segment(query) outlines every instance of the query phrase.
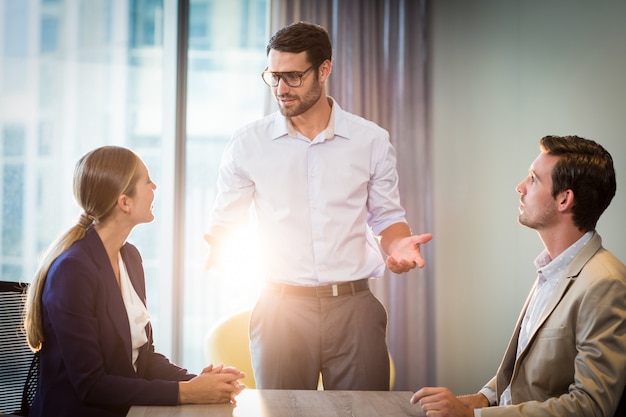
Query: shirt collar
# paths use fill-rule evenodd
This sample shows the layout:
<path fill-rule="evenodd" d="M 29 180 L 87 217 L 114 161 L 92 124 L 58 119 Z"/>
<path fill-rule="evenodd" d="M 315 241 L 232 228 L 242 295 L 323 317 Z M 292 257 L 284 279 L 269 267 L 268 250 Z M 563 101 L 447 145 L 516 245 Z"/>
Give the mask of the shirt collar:
<path fill-rule="evenodd" d="M 336 136 L 340 136 L 349 139 L 348 134 L 348 130 L 344 112 L 332 97 L 328 97 L 331 103 L 331 112 L 328 125 L 323 132 L 323 140 L 329 140 Z M 273 129 L 272 140 L 287 136 L 294 138 L 300 137 L 288 118 L 283 116 L 278 110 L 275 114 L 275 118 L 276 122 Z"/>
<path fill-rule="evenodd" d="M 538 273 L 542 275 L 548 281 L 558 280 L 572 261 L 589 241 L 593 235 L 593 231 L 589 231 L 553 260 L 552 260 L 545 249 L 534 261 Z"/>

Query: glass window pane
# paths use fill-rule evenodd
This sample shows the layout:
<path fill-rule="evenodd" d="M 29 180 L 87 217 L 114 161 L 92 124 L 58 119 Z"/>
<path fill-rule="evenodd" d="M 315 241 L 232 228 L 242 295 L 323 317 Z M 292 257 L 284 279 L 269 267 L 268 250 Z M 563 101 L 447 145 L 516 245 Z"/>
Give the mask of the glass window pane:
<path fill-rule="evenodd" d="M 4 15 L 1 20 L 3 31 L 3 52 L 6 57 L 25 57 L 27 50 L 27 44 L 28 38 L 26 21 L 29 15 L 29 2 L 23 1 L 4 1 Z"/>
<path fill-rule="evenodd" d="M 176 61 L 175 42 L 169 50 L 164 47 L 164 38 L 176 39 L 176 19 L 165 20 L 164 8 L 176 13 L 177 0 L 78 0 L 71 2 L 56 0 L 36 2 L 0 0 L 0 17 L 2 41 L 0 48 L 0 183 L 3 203 L 0 207 L 0 267 L 3 279 L 31 281 L 41 252 L 59 234 L 76 222 L 80 214 L 72 196 L 72 178 L 75 162 L 87 151 L 102 145 L 113 144 L 130 147 L 144 159 L 158 185 L 154 224 L 138 226 L 128 239 L 141 250 L 146 270 L 149 308 L 155 328 L 155 342 L 158 350 L 169 355 L 171 350 L 170 332 L 172 271 L 171 254 L 172 218 L 160 214 L 168 211 L 172 192 L 174 136 L 172 130 L 175 112 L 174 76 L 166 77 L 165 65 Z"/>
<path fill-rule="evenodd" d="M 53 52 L 53 51 L 57 50 L 58 24 L 58 20 L 54 17 L 43 17 L 41 21 L 41 53 Z"/>
<path fill-rule="evenodd" d="M 37 2 L 0 0 L 0 183 L 3 203 L 0 207 L 0 269 L 3 279 L 30 281 L 42 250 L 78 219 L 79 212 L 72 195 L 72 176 L 76 160 L 90 149 L 110 143 L 130 147 L 143 157 L 157 186 L 154 224 L 138 226 L 129 238 L 142 252 L 146 275 L 148 299 L 157 350 L 197 373 L 205 364 L 203 345 L 205 334 L 217 319 L 230 311 L 252 305 L 256 296 L 253 271 L 241 277 L 231 273 L 209 273 L 203 269 L 206 250 L 202 237 L 214 199 L 217 170 L 222 152 L 233 131 L 244 123 L 262 116 L 268 90 L 258 75 L 265 65 L 267 0 L 190 0 L 189 64 L 186 139 L 185 231 L 173 231 L 175 101 L 177 0 L 44 0 Z M 175 233 L 184 233 L 183 358 L 173 358 L 173 327 L 172 290 L 175 283 L 172 254 Z"/>
<path fill-rule="evenodd" d="M 2 230 L 2 239 L 0 243 L 2 250 L 2 258 L 6 260 L 6 264 L 19 270 L 21 265 L 17 262 L 22 254 L 24 215 L 23 217 L 24 198 L 23 191 L 24 167 L 24 163 L 8 163 L 3 166 L 1 176 L 3 181 L 2 194 L 2 223 L 6 225 Z M 11 276 L 12 280 L 19 279 L 19 276 Z"/>
<path fill-rule="evenodd" d="M 266 25 L 267 7 L 266 0 L 242 0 L 226 2 L 205 0 L 191 0 L 190 7 L 189 58 L 187 110 L 186 179 L 185 273 L 183 335 L 183 363 L 191 369 L 198 369 L 206 364 L 203 347 L 205 337 L 217 320 L 234 311 L 251 307 L 256 300 L 259 284 L 254 275 L 254 264 L 248 256 L 253 256 L 253 248 L 243 248 L 246 238 L 240 241 L 241 259 L 232 271 L 204 271 L 207 249 L 203 237 L 216 193 L 217 173 L 222 153 L 232 133 L 243 124 L 262 117 L 268 90 L 259 75 L 265 66 Z"/>

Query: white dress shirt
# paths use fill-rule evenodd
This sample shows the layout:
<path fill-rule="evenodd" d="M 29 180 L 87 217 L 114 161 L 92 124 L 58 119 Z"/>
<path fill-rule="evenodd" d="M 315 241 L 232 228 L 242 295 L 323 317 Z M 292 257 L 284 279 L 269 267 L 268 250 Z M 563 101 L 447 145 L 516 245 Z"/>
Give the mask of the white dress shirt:
<path fill-rule="evenodd" d="M 262 275 L 268 281 L 308 286 L 314 286 L 382 276 L 385 265 L 375 235 L 394 223 L 406 222 L 404 209 L 400 206 L 395 153 L 387 132 L 372 122 L 344 111 L 330 98 L 333 107 L 328 127 L 312 140 L 296 132 L 290 122 L 278 112 L 245 126 L 234 134 L 223 156 L 218 181 L 218 194 L 209 227 L 219 226 L 233 228 L 249 219 L 250 207 L 254 207 L 263 260 Z"/>

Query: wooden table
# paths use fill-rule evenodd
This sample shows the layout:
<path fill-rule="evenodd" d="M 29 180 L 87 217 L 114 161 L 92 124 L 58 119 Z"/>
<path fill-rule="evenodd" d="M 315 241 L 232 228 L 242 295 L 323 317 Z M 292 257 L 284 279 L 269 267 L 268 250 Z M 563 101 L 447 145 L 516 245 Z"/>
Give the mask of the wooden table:
<path fill-rule="evenodd" d="M 288 417 L 375 417 L 379 416 L 390 417 L 400 416 L 405 417 L 425 416 L 420 407 L 408 402 L 413 392 L 405 391 L 372 391 L 264 390 L 246 389 L 237 396 L 237 404 L 162 406 L 133 406 L 126 417 Z"/>

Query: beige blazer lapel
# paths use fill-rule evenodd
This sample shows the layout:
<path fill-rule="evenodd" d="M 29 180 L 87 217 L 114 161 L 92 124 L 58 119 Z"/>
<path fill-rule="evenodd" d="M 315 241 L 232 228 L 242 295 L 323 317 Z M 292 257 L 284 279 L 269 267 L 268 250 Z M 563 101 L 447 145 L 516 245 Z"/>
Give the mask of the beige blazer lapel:
<path fill-rule="evenodd" d="M 525 348 L 520 354 L 518 360 L 522 360 L 535 338 L 538 330 L 542 328 L 546 320 L 552 313 L 580 273 L 583 267 L 601 246 L 601 239 L 596 232 L 592 237 L 572 261 L 564 273 L 563 277 L 560 278 L 550 298 L 547 303 L 543 312 L 529 338 L 529 342 Z"/>
<path fill-rule="evenodd" d="M 538 321 L 535 327 L 532 331 L 527 344 L 519 356 L 518 361 L 523 360 L 529 348 L 533 343 L 536 337 L 538 330 L 542 328 L 546 320 L 551 314 L 562 299 L 575 278 L 571 276 L 562 276 L 559 280 Z"/>
<path fill-rule="evenodd" d="M 535 281 L 519 315 L 512 335 L 506 348 L 504 356 L 496 375 L 496 391 L 498 402 L 506 387 L 509 385 L 513 375 L 516 362 L 517 349 L 518 341 L 523 319 L 537 286 L 537 279 Z"/>

